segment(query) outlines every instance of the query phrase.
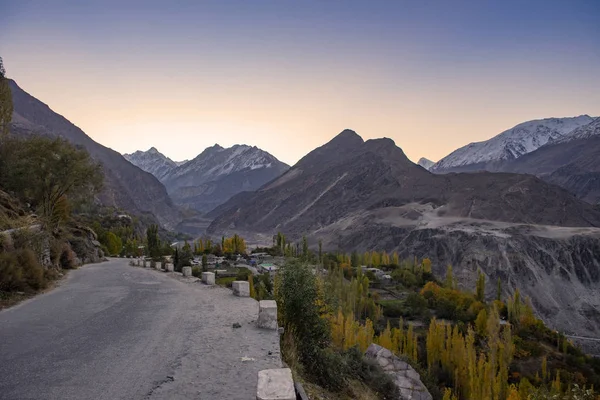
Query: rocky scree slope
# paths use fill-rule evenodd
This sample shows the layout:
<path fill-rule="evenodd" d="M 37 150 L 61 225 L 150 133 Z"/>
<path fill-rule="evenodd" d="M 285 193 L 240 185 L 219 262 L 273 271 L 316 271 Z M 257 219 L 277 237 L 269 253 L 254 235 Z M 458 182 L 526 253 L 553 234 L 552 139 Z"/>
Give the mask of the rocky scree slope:
<path fill-rule="evenodd" d="M 434 175 L 412 163 L 390 139 L 363 140 L 354 132 L 346 130 L 325 145 L 308 154 L 287 172 L 255 192 L 238 195 L 209 214 L 215 218 L 208 229 L 209 233 L 261 233 L 267 236 L 281 231 L 295 240 L 305 233 L 313 244 L 320 239 L 326 249 L 349 251 L 379 250 L 400 251 L 403 256 L 431 257 L 439 269 L 453 263 L 463 286 L 473 287 L 479 267 L 487 274 L 490 294 L 498 276 L 510 280 L 505 290 L 512 291 L 517 287 L 533 298 L 536 309 L 551 325 L 561 329 L 578 329 L 579 334 L 600 331 L 600 323 L 592 313 L 600 303 L 600 296 L 593 295 L 599 281 L 598 239 L 600 235 L 600 210 L 576 198 L 565 190 L 532 176 L 503 173 L 484 173 Z M 587 298 L 574 303 L 576 294 L 590 294 Z M 565 320 L 571 311 L 573 324 Z M 572 293 L 567 299 L 565 291 Z"/>
<path fill-rule="evenodd" d="M 13 121 L 11 128 L 12 133 L 18 135 L 26 135 L 35 134 L 62 137 L 74 144 L 84 147 L 93 158 L 101 162 L 105 175 L 104 188 L 99 196 L 99 200 L 103 205 L 117 207 L 134 214 L 151 214 L 166 228 L 172 228 L 179 222 L 180 218 L 179 212 L 172 202 L 163 185 L 152 175 L 140 169 L 129 162 L 120 154 L 95 142 L 80 129 L 65 118 L 51 110 L 48 106 L 22 90 L 14 81 L 10 80 L 9 84 L 12 92 L 14 106 Z"/>

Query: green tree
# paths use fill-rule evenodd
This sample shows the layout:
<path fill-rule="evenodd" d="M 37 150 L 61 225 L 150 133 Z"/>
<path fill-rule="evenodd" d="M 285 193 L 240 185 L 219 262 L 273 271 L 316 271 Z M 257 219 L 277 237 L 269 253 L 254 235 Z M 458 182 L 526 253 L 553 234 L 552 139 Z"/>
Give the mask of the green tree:
<path fill-rule="evenodd" d="M 304 261 L 308 261 L 308 245 L 306 236 L 303 236 L 302 241 L 302 258 Z"/>
<path fill-rule="evenodd" d="M 500 278 L 498 278 L 497 283 L 497 290 L 496 299 L 497 301 L 501 301 L 501 299 L 502 287 Z"/>
<path fill-rule="evenodd" d="M 102 186 L 103 176 L 101 166 L 92 160 L 86 150 L 74 146 L 63 139 L 35 136 L 28 138 L 7 138 L 2 141 L 2 162 L 0 166 L 0 186 L 16 194 L 21 200 L 29 203 L 36 208 L 44 223 L 53 229 L 57 227 L 56 222 L 57 208 L 66 198 L 70 202 L 89 202 Z"/>
<path fill-rule="evenodd" d="M 146 232 L 147 240 L 148 252 L 149 256 L 155 259 L 161 256 L 160 244 L 160 240 L 158 234 L 158 225 L 154 224 L 148 227 Z"/>
<path fill-rule="evenodd" d="M 306 367 L 307 371 L 312 371 L 320 368 L 321 353 L 330 343 L 330 332 L 327 320 L 321 317 L 321 313 L 318 306 L 319 294 L 317 279 L 307 264 L 295 261 L 287 263 L 281 270 L 279 274 L 280 281 L 278 286 L 277 295 L 278 305 L 285 328 L 285 335 L 292 334 L 297 344 L 301 344 L 298 349 L 301 363 Z"/>
<path fill-rule="evenodd" d="M 109 231 L 106 236 L 106 246 L 108 251 L 110 255 L 119 255 L 123 247 L 121 239 L 112 232 Z"/>
<path fill-rule="evenodd" d="M 484 274 L 480 271 L 478 273 L 478 278 L 476 286 L 476 299 L 481 302 L 484 302 L 485 298 L 485 278 Z"/>
<path fill-rule="evenodd" d="M 318 244 L 319 248 L 318 253 L 319 260 L 319 264 L 322 266 L 323 261 L 322 244 L 322 240 L 319 240 Z"/>
<path fill-rule="evenodd" d="M 5 69 L 3 65 L 3 61 L 0 56 L 0 137 L 8 135 L 9 129 L 9 125 L 12 119 L 13 107 L 12 96 Z"/>
<path fill-rule="evenodd" d="M 178 257 L 177 263 L 175 267 L 178 272 L 182 272 L 181 271 L 184 266 L 191 266 L 191 261 L 193 257 L 192 250 L 190 245 L 186 240 L 184 244 L 179 252 Z"/>
<path fill-rule="evenodd" d="M 202 256 L 202 268 L 203 272 L 206 272 L 207 270 L 208 265 L 207 256 L 208 255 L 204 254 Z"/>

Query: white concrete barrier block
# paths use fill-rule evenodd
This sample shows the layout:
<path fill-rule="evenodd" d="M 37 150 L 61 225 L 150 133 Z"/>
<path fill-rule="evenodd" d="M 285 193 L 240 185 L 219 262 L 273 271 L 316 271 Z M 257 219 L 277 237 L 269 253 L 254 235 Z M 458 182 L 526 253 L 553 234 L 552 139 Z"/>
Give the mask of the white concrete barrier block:
<path fill-rule="evenodd" d="M 234 281 L 232 284 L 234 295 L 241 297 L 248 297 L 250 296 L 249 283 L 250 282 L 244 281 Z"/>
<path fill-rule="evenodd" d="M 258 376 L 257 393 L 256 400 L 295 400 L 296 398 L 293 379 L 291 371 L 289 368 L 283 368 L 279 369 L 272 369 L 259 371 Z"/>
<path fill-rule="evenodd" d="M 202 272 L 202 282 L 208 285 L 214 285 L 215 283 L 215 274 L 212 272 Z"/>
<path fill-rule="evenodd" d="M 182 268 L 182 272 L 184 277 L 191 277 L 192 275 L 192 268 L 188 266 Z"/>
<path fill-rule="evenodd" d="M 259 303 L 259 312 L 257 322 L 258 327 L 267 329 L 278 330 L 277 315 L 277 306 L 276 301 L 272 300 L 261 300 Z"/>
<path fill-rule="evenodd" d="M 146 268 L 147 266 L 147 262 L 144 258 L 143 263 L 143 267 Z"/>
<path fill-rule="evenodd" d="M 168 263 L 167 262 L 165 268 L 167 272 L 174 272 L 174 264 Z"/>
<path fill-rule="evenodd" d="M 142 260 L 138 259 L 136 260 L 136 264 L 138 267 L 141 266 L 141 261 Z"/>
<path fill-rule="evenodd" d="M 161 270 L 162 268 L 162 263 L 160 262 L 156 262 L 155 267 L 157 270 Z"/>

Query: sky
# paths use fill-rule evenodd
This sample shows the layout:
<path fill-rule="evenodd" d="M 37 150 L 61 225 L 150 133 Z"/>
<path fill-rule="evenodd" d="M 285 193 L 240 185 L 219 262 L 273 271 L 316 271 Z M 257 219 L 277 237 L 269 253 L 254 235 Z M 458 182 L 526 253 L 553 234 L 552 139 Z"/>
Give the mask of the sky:
<path fill-rule="evenodd" d="M 0 0 L 0 52 L 8 74 L 25 90 L 74 123 L 99 143 L 123 153 L 155 147 L 175 161 L 193 158 L 209 145 L 255 144 L 290 165 L 346 128 L 353 129 L 364 138 L 391 137 L 414 162 L 423 156 L 436 161 L 462 145 L 487 139 L 521 122 L 532 119 L 581 115 L 600 116 L 600 0 L 413 1 L 313 1 L 263 0 L 241 1 L 112 1 Z"/>

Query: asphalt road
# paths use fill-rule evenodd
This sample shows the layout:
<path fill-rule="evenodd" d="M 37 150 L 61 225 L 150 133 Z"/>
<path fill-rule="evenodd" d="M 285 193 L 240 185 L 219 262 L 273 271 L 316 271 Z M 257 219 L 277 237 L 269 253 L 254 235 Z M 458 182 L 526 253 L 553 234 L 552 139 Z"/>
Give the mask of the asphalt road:
<path fill-rule="evenodd" d="M 0 313 L 0 399 L 62 399 L 253 399 L 256 395 L 256 376 L 260 369 L 280 367 L 277 332 L 257 329 L 253 324 L 259 308 L 253 299 L 236 297 L 227 289 L 202 285 L 158 271 L 128 266 L 125 260 L 118 260 L 87 266 L 72 272 L 58 288 Z M 243 328 L 233 329 L 233 322 L 239 322 Z"/>

